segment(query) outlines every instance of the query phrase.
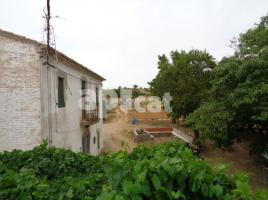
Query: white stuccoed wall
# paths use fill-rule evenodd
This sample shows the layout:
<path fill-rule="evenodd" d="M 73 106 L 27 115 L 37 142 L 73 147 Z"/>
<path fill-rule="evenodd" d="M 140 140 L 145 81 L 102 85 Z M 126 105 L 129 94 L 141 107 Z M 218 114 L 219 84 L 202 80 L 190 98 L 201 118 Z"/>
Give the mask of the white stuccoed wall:
<path fill-rule="evenodd" d="M 50 67 L 49 71 L 49 76 L 47 76 L 47 67 L 45 64 L 42 69 L 41 86 L 42 101 L 41 99 L 42 107 L 42 113 L 44 113 L 42 116 L 42 132 L 45 138 L 49 139 L 48 128 L 48 92 L 47 77 L 49 77 L 51 84 L 51 101 L 50 103 L 52 111 L 52 130 L 51 145 L 59 147 L 72 149 L 74 151 L 78 152 L 82 150 L 82 137 L 84 132 L 86 131 L 85 128 L 80 126 L 80 122 L 82 118 L 82 112 L 79 106 L 79 101 L 81 97 L 80 90 L 81 92 L 81 79 L 86 80 L 94 83 L 90 83 L 86 86 L 89 88 L 94 88 L 97 83 L 98 86 L 101 93 L 101 82 L 98 81 L 84 73 L 77 70 L 71 65 L 65 64 L 58 62 L 54 59 L 49 60 L 57 69 Z M 90 153 L 93 155 L 98 155 L 103 147 L 102 136 L 103 131 L 102 128 L 103 120 L 102 122 L 102 118 L 98 123 L 94 124 L 89 127 L 91 140 L 90 143 Z M 57 85 L 58 76 L 64 77 L 65 81 L 65 107 L 61 108 L 58 108 L 57 103 L 58 102 Z M 95 136 L 97 139 L 97 129 L 100 129 L 101 141 L 101 146 L 98 150 L 97 145 L 97 141 L 94 145 L 93 141 Z M 95 94 L 91 94 L 92 101 L 95 101 Z M 103 95 L 99 94 L 100 100 L 99 98 L 100 104 L 102 101 L 102 96 Z M 100 105 L 100 112 L 102 112 L 102 105 Z M 74 76 L 70 76 L 70 74 Z"/>
<path fill-rule="evenodd" d="M 41 135 L 40 112 L 41 109 L 40 104 L 40 62 L 39 55 L 36 48 L 33 44 L 26 43 L 22 41 L 7 38 L 3 35 L 0 35 L 0 151 L 18 149 L 28 150 L 41 143 L 42 139 Z"/>
<path fill-rule="evenodd" d="M 41 64 L 45 61 L 41 56 L 39 47 L 32 43 L 17 39 L 11 39 L 0 33 L 0 151 L 18 149 L 27 150 L 39 145 L 45 139 L 50 139 L 53 146 L 68 148 L 77 152 L 82 150 L 82 136 L 85 130 L 80 125 L 80 121 L 82 117 L 82 112 L 78 106 L 78 102 L 80 98 L 81 80 L 72 77 L 52 68 L 48 70 L 48 66 Z M 51 58 L 51 63 L 60 69 L 77 77 L 85 79 L 98 85 L 100 92 L 99 96 L 100 108 L 100 113 L 102 113 L 102 107 L 101 82 L 75 68 L 74 66 L 57 62 Z M 91 155 L 98 155 L 103 146 L 102 132 L 102 118 L 99 122 L 89 127 L 91 136 L 90 147 Z M 57 79 L 58 75 L 64 76 L 66 81 L 65 84 L 65 98 L 66 104 L 65 108 L 58 108 L 56 104 L 57 102 Z M 93 143 L 93 138 L 97 137 L 96 130 L 100 128 L 101 142 L 101 146 L 99 150 L 96 144 Z M 52 111 L 52 133 L 49 138 L 49 131 L 48 108 L 50 104 Z M 48 94 L 48 78 L 49 78 L 51 93 L 51 101 L 49 101 Z M 89 84 L 88 87 L 93 87 L 93 84 Z"/>

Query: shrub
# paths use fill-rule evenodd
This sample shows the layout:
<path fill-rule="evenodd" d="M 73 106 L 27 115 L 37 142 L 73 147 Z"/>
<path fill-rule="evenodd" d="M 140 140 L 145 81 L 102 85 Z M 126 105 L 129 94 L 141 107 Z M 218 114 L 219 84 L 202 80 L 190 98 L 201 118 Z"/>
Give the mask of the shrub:
<path fill-rule="evenodd" d="M 136 147 L 131 154 L 122 151 L 106 156 L 94 157 L 81 153 L 74 153 L 69 150 L 60 149 L 52 147 L 48 148 L 46 143 L 30 151 L 17 151 L 0 153 L 0 199 L 96 199 L 100 200 L 107 199 L 115 200 L 126 199 L 185 199 L 183 200 L 220 199 L 228 200 L 236 199 L 245 200 L 250 199 L 261 200 L 268 199 L 268 194 L 263 191 L 253 194 L 250 191 L 247 177 L 242 174 L 229 175 L 226 168 L 222 166 L 212 169 L 206 162 L 199 159 L 192 154 L 191 150 L 180 144 L 174 142 L 155 146 L 150 148 L 142 146 Z"/>

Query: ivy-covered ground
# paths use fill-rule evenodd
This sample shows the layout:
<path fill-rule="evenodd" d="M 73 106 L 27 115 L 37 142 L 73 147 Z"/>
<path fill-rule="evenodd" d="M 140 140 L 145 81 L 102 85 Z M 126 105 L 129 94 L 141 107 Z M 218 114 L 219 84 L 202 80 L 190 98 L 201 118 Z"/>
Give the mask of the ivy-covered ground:
<path fill-rule="evenodd" d="M 106 156 L 94 157 L 81 153 L 74 153 L 69 150 L 54 148 L 48 148 L 46 144 L 40 146 L 31 151 L 17 151 L 0 153 L 0 199 L 96 199 L 101 200 L 156 199 L 163 200 L 174 199 L 201 200 L 210 199 L 215 200 L 220 199 L 229 200 L 267 200 L 268 196 L 267 192 L 261 191 L 254 193 L 250 192 L 247 177 L 242 174 L 238 174 L 230 175 L 223 165 L 213 169 L 205 162 L 192 155 L 191 151 L 180 144 L 174 142 L 154 146 L 150 148 L 139 146 L 133 150 L 130 154 L 123 151 Z"/>

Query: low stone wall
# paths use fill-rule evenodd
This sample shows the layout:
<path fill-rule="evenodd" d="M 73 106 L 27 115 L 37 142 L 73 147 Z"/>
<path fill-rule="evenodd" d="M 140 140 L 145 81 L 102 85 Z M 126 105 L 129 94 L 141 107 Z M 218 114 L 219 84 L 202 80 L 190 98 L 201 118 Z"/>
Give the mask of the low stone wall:
<path fill-rule="evenodd" d="M 149 133 L 154 137 L 171 137 L 172 135 L 172 133 L 170 132 L 159 132 L 157 133 Z"/>
<path fill-rule="evenodd" d="M 141 142 L 148 141 L 152 139 L 152 136 L 149 134 L 145 132 L 141 134 L 138 134 L 136 130 L 134 132 L 134 141 L 137 142 Z"/>
<path fill-rule="evenodd" d="M 154 137 L 170 137 L 172 136 L 173 128 L 144 128 L 145 133 L 146 132 Z"/>

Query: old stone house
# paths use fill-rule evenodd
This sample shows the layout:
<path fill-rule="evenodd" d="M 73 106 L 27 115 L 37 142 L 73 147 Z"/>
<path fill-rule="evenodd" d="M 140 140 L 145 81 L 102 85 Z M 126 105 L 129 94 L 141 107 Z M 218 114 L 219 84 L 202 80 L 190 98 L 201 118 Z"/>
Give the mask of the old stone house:
<path fill-rule="evenodd" d="M 33 148 L 46 140 L 53 146 L 67 148 L 77 152 L 82 151 L 95 155 L 99 154 L 103 146 L 103 142 L 102 135 L 103 131 L 102 98 L 102 83 L 105 79 L 62 53 L 51 48 L 48 51 L 45 45 L 38 42 L 0 29 L 0 151 L 17 149 L 28 150 Z M 49 56 L 49 62 L 47 62 L 47 56 Z"/>

